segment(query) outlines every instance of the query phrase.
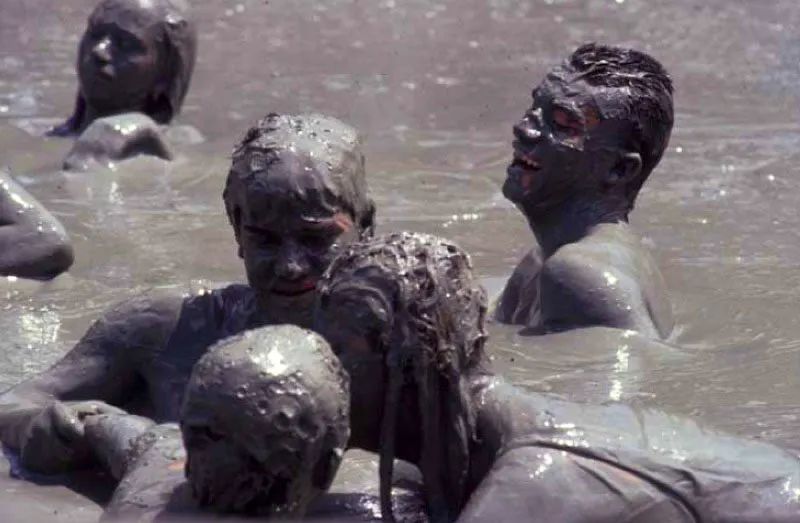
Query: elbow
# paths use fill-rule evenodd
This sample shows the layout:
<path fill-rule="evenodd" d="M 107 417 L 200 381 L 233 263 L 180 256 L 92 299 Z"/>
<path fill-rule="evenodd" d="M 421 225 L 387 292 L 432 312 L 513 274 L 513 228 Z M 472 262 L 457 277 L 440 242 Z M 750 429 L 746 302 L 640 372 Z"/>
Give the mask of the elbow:
<path fill-rule="evenodd" d="M 41 264 L 41 278 L 47 280 L 52 279 L 70 269 L 74 262 L 74 250 L 71 243 L 67 237 L 60 237 L 55 241 L 53 241 L 46 257 Z"/>

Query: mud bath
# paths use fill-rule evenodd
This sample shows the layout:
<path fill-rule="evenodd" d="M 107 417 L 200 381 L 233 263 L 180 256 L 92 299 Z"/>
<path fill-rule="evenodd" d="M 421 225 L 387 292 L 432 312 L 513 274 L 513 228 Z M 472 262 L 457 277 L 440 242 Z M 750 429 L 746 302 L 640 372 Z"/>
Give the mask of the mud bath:
<path fill-rule="evenodd" d="M 800 430 L 800 322 L 797 317 L 800 282 L 798 183 L 800 53 L 793 30 L 800 25 L 800 6 L 789 0 L 757 4 L 743 0 L 679 0 L 662 6 L 640 0 L 552 0 L 523 3 L 500 0 L 331 1 L 303 8 L 299 3 L 209 0 L 192 6 L 200 35 L 198 61 L 191 89 L 177 122 L 194 125 L 208 141 L 178 149 L 175 163 L 141 158 L 123 170 L 68 174 L 57 172 L 71 143 L 32 137 L 12 125 L 21 118 L 63 118 L 74 102 L 76 46 L 93 1 L 6 0 L 0 18 L 0 119 L 1 162 L 12 168 L 29 191 L 63 222 L 73 241 L 77 259 L 70 273 L 49 283 L 1 282 L 0 386 L 4 388 L 52 363 L 83 334 L 89 323 L 114 302 L 152 287 L 199 288 L 200 284 L 245 280 L 220 198 L 231 147 L 250 124 L 270 111 L 324 113 L 340 118 L 365 132 L 369 183 L 378 207 L 378 231 L 409 229 L 451 237 L 472 254 L 476 268 L 495 292 L 529 246 L 531 236 L 521 215 L 502 198 L 500 188 L 511 153 L 511 126 L 530 102 L 530 91 L 546 70 L 582 42 L 590 39 L 641 48 L 662 61 L 675 78 L 677 119 L 670 147 L 640 196 L 630 220 L 652 246 L 672 295 L 678 326 L 673 339 L 685 349 L 664 351 L 619 333 L 603 331 L 544 340 L 517 337 L 515 328 L 491 326 L 496 364 L 517 383 L 579 399 L 636 401 L 695 416 L 735 434 L 754 436 L 793 447 Z M 31 521 L 94 521 L 98 508 L 62 487 L 38 487 L 12 480 L 0 469 L 0 520 Z M 367 470 L 377 480 L 375 464 L 362 457 L 348 470 Z M 357 473 L 338 481 L 358 486 Z"/>

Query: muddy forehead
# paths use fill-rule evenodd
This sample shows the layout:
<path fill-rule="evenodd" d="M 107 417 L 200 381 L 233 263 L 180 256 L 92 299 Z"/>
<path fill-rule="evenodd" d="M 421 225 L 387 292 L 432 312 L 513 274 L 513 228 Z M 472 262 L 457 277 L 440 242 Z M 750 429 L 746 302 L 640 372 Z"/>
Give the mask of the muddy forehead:
<path fill-rule="evenodd" d="M 90 16 L 89 21 L 90 25 L 99 25 L 106 24 L 115 25 L 132 32 L 155 25 L 161 21 L 161 14 L 162 8 L 161 3 L 153 0 L 106 0 L 97 6 Z"/>
<path fill-rule="evenodd" d="M 582 79 L 580 73 L 565 70 L 561 68 L 556 68 L 549 72 L 538 87 L 540 95 L 548 96 L 552 100 L 574 106 L 582 111 L 587 119 L 600 121 L 619 118 L 621 114 L 626 114 L 631 92 L 629 88 L 623 87 L 613 87 L 593 85 Z"/>
<path fill-rule="evenodd" d="M 344 205 L 341 189 L 325 164 L 307 153 L 283 150 L 272 153 L 268 156 L 254 153 L 244 159 L 245 164 L 239 168 L 251 168 L 251 174 L 244 179 L 248 189 L 243 192 L 242 211 L 251 222 L 278 221 L 301 218 L 307 221 L 331 219 L 335 214 L 343 210 Z"/>

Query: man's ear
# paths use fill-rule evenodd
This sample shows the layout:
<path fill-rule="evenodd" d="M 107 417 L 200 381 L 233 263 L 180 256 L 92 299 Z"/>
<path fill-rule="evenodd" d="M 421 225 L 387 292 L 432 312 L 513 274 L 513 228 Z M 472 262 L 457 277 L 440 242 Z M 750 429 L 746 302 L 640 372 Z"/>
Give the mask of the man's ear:
<path fill-rule="evenodd" d="M 623 186 L 628 184 L 639 176 L 642 170 L 642 163 L 641 154 L 634 152 L 626 152 L 621 155 L 616 164 L 606 175 L 605 183 L 610 186 L 622 184 Z"/>

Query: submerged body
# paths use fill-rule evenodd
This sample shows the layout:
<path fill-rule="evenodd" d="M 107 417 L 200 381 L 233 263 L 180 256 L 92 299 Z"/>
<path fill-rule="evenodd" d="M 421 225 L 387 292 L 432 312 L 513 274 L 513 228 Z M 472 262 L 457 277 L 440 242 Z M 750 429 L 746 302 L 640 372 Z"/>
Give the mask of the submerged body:
<path fill-rule="evenodd" d="M 630 49 L 588 44 L 577 49 L 563 64 L 552 69 L 533 91 L 533 104 L 514 127 L 513 156 L 502 193 L 522 211 L 535 237 L 534 247 L 523 259 L 510 278 L 493 315 L 501 323 L 525 325 L 533 332 L 541 334 L 579 327 L 602 326 L 635 330 L 653 339 L 667 339 L 675 326 L 664 282 L 654 260 L 627 222 L 641 187 L 660 160 L 669 141 L 673 120 L 672 83 L 665 69 L 652 56 Z"/>
<path fill-rule="evenodd" d="M 651 339 L 659 340 L 668 338 L 674 325 L 671 307 L 663 277 L 652 255 L 627 223 L 603 224 L 592 228 L 580 242 L 564 245 L 545 259 L 540 248 L 535 247 L 524 256 L 511 275 L 493 311 L 494 318 L 503 323 L 527 326 L 522 334 L 547 334 L 577 327 L 606 326 L 635 331 Z"/>
<path fill-rule="evenodd" d="M 482 522 L 500 515 L 504 521 L 587 523 L 641 522 L 678 523 L 716 522 L 721 523 L 792 523 L 800 521 L 800 460 L 796 454 L 765 443 L 740 438 L 709 429 L 690 420 L 654 410 L 637 409 L 620 404 L 596 405 L 575 403 L 518 389 L 496 377 L 473 380 L 475 400 L 481 406 L 478 417 L 475 455 L 486 456 L 491 447 L 497 456 L 490 465 L 477 461 L 471 472 L 475 487 L 458 521 L 462 523 Z"/>
<path fill-rule="evenodd" d="M 73 250 L 68 236 L 62 225 L 5 170 L 0 169 L 0 275 L 36 279 L 51 279 L 68 270 L 74 261 Z"/>
<path fill-rule="evenodd" d="M 425 498 L 432 521 L 474 523 L 494 520 L 509 521 L 584 523 L 649 522 L 668 523 L 800 523 L 800 460 L 796 454 L 771 445 L 728 435 L 701 426 L 688 419 L 620 404 L 583 404 L 514 387 L 492 373 L 485 349 L 487 297 L 473 274 L 469 256 L 455 244 L 432 236 L 404 233 L 351 245 L 333 262 L 321 284 L 315 328 L 325 336 L 351 376 L 351 445 L 381 454 L 381 482 L 385 487 L 395 455 L 418 464 L 423 476 Z M 392 518 L 384 504 L 384 519 Z"/>

